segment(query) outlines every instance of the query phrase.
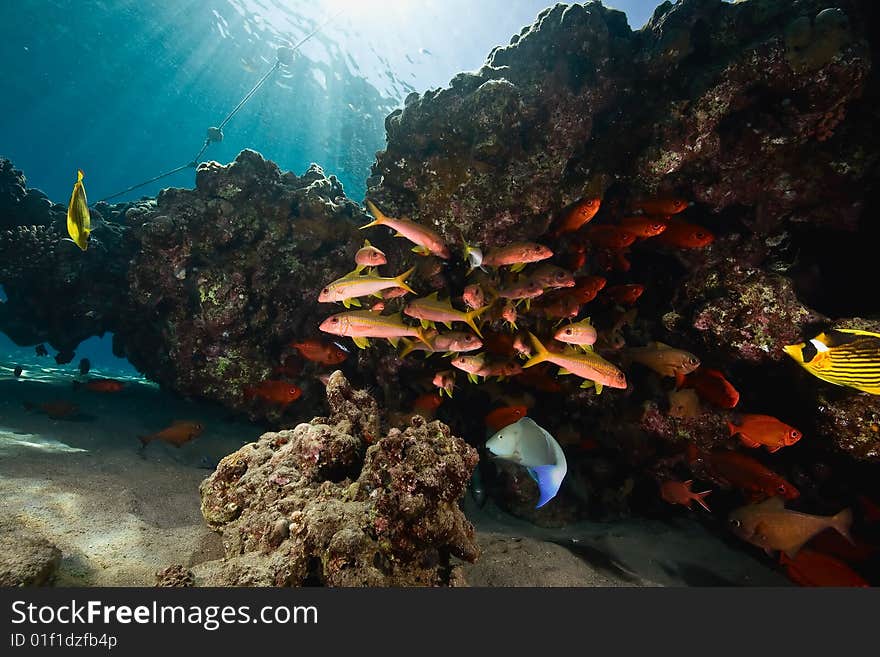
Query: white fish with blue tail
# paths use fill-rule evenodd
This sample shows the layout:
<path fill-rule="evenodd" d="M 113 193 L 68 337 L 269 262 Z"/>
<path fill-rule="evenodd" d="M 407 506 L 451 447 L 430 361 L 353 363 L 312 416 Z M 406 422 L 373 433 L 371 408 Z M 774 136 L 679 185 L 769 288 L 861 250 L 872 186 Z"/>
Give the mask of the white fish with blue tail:
<path fill-rule="evenodd" d="M 520 465 L 526 469 L 539 486 L 540 497 L 536 508 L 540 508 L 555 497 L 567 472 L 567 463 L 561 447 L 551 434 L 534 422 L 531 418 L 525 417 L 495 433 L 486 443 L 487 449 L 496 457 Z"/>

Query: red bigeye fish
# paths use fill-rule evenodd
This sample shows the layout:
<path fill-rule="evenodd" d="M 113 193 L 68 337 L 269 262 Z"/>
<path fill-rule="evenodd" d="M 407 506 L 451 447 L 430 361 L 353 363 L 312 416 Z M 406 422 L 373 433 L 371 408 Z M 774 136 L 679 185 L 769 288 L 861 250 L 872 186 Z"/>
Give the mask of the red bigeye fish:
<path fill-rule="evenodd" d="M 780 564 L 785 567 L 787 575 L 793 582 L 806 587 L 869 587 L 868 582 L 846 564 L 832 556 L 808 549 L 801 549 L 793 559 L 784 554 L 780 554 Z"/>
<path fill-rule="evenodd" d="M 655 238 L 657 242 L 670 246 L 678 248 L 704 248 L 714 241 L 714 236 L 707 228 L 681 221 L 672 221 L 668 225 L 666 230 Z"/>
<path fill-rule="evenodd" d="M 528 411 L 527 407 L 523 406 L 508 406 L 492 410 L 485 418 L 485 423 L 487 427 L 493 431 L 497 431 L 516 422 L 527 415 Z"/>
<path fill-rule="evenodd" d="M 654 199 L 647 199 L 633 202 L 632 206 L 634 210 L 640 210 L 648 215 L 672 215 L 680 213 L 689 207 L 688 201 L 680 198 L 658 198 Z"/>
<path fill-rule="evenodd" d="M 558 236 L 564 233 L 574 232 L 578 230 L 596 216 L 601 206 L 601 199 L 597 198 L 588 198 L 582 200 L 574 205 L 563 217 L 559 224 L 550 234 L 554 236 Z"/>
<path fill-rule="evenodd" d="M 544 392 L 551 393 L 556 393 L 561 392 L 562 388 L 558 382 L 550 373 L 549 367 L 543 366 L 540 366 L 525 370 L 522 373 L 515 376 L 517 382 L 528 387 Z"/>
<path fill-rule="evenodd" d="M 617 249 L 629 247 L 636 241 L 636 235 L 618 226 L 602 225 L 593 225 L 588 230 L 588 235 L 591 242 L 597 246 L 604 248 L 613 248 Z"/>
<path fill-rule="evenodd" d="M 326 342 L 319 339 L 306 339 L 306 340 L 291 342 L 289 346 L 293 348 L 306 359 L 310 361 L 326 365 L 336 365 L 345 361 L 348 357 L 348 353 L 337 345 L 331 342 Z"/>
<path fill-rule="evenodd" d="M 361 229 L 379 225 L 387 226 L 397 231 L 397 235 L 405 238 L 417 245 L 412 251 L 422 255 L 433 255 L 445 259 L 450 258 L 450 251 L 439 234 L 432 230 L 415 222 L 403 218 L 399 219 L 388 217 L 381 212 L 371 201 L 367 200 L 366 203 L 369 210 L 375 220 L 361 227 Z"/>
<path fill-rule="evenodd" d="M 586 276 L 576 278 L 574 287 L 569 293 L 581 304 L 587 303 L 595 299 L 599 292 L 603 290 L 606 286 L 607 282 L 605 278 L 600 276 Z"/>
<path fill-rule="evenodd" d="M 553 251 L 542 245 L 529 242 L 518 242 L 507 246 L 494 249 L 483 258 L 482 265 L 496 267 L 511 266 L 511 271 L 517 272 L 522 270 L 526 264 L 545 260 L 553 256 Z"/>
<path fill-rule="evenodd" d="M 728 484 L 746 493 L 750 498 L 760 500 L 776 496 L 791 500 L 799 498 L 799 492 L 793 485 L 758 461 L 749 456 L 736 451 L 724 450 L 714 450 L 704 457 L 712 473 Z"/>
<path fill-rule="evenodd" d="M 640 284 L 625 284 L 610 287 L 604 290 L 602 297 L 607 301 L 626 306 L 634 304 L 641 297 L 645 290 L 645 286 Z"/>
<path fill-rule="evenodd" d="M 285 381 L 273 380 L 268 380 L 253 386 L 245 387 L 244 394 L 246 399 L 250 399 L 259 398 L 267 402 L 280 405 L 285 406 L 300 398 L 302 394 L 302 390 L 298 387 Z"/>
<path fill-rule="evenodd" d="M 204 427 L 201 423 L 186 421 L 174 421 L 170 426 L 156 433 L 144 436 L 139 436 L 139 440 L 144 447 L 151 442 L 158 440 L 173 445 L 178 448 L 197 437 L 203 432 Z"/>
<path fill-rule="evenodd" d="M 425 393 L 417 398 L 414 403 L 414 409 L 417 410 L 431 412 L 435 411 L 442 403 L 442 395 L 435 393 Z"/>
<path fill-rule="evenodd" d="M 769 452 L 774 453 L 783 447 L 795 444 L 802 438 L 802 433 L 795 428 L 790 426 L 771 416 L 756 414 L 746 414 L 737 416 L 727 423 L 731 438 L 738 435 L 743 445 L 750 448 L 757 448 L 763 445 Z"/>
<path fill-rule="evenodd" d="M 682 482 L 673 480 L 669 480 L 660 485 L 661 496 L 667 503 L 674 504 L 679 504 L 691 509 L 691 504 L 694 500 L 707 511 L 712 511 L 703 499 L 712 492 L 711 490 L 698 493 L 692 491 L 691 487 L 693 480 Z"/>
<path fill-rule="evenodd" d="M 687 388 L 694 388 L 701 399 L 721 408 L 733 408 L 737 405 L 741 395 L 726 379 L 720 371 L 713 369 L 702 367 L 685 376 L 681 386 Z"/>
<path fill-rule="evenodd" d="M 125 387 L 125 383 L 112 379 L 93 379 L 84 383 L 76 381 L 73 383 L 74 387 L 84 386 L 88 390 L 93 392 L 108 393 L 114 393 L 122 391 Z"/>
<path fill-rule="evenodd" d="M 668 221 L 667 217 L 659 217 L 643 215 L 624 217 L 621 221 L 621 227 L 642 239 L 653 237 L 658 235 L 666 230 Z"/>

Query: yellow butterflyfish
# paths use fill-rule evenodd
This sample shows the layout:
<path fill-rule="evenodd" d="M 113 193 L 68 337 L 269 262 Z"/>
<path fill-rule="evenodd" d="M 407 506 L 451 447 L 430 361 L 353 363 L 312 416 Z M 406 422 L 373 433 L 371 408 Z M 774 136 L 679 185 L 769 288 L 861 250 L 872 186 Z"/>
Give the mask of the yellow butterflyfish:
<path fill-rule="evenodd" d="M 70 238 L 81 250 L 86 251 L 91 230 L 90 223 L 90 216 L 83 181 L 84 173 L 78 169 L 77 180 L 74 185 L 67 212 L 67 227 Z"/>

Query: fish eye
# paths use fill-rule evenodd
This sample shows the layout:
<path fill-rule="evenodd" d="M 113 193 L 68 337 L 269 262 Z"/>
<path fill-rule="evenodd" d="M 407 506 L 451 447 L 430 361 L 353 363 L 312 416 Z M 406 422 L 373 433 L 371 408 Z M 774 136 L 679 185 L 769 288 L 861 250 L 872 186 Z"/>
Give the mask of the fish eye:
<path fill-rule="evenodd" d="M 706 234 L 701 231 L 697 231 L 695 234 L 695 235 L 698 239 L 702 239 L 706 237 Z"/>
<path fill-rule="evenodd" d="M 735 519 L 730 519 L 729 523 L 730 523 L 731 526 L 735 528 L 739 528 L 741 526 L 741 522 L 739 520 Z"/>
<path fill-rule="evenodd" d="M 572 334 L 572 330 L 569 328 L 570 329 L 566 329 L 565 333 L 566 335 L 570 335 Z"/>
<path fill-rule="evenodd" d="M 329 293 L 329 288 L 325 287 L 322 291 L 322 293 Z"/>
<path fill-rule="evenodd" d="M 339 319 L 338 317 L 335 317 L 331 318 L 331 323 L 338 323 Z"/>
<path fill-rule="evenodd" d="M 785 485 L 780 484 L 777 488 L 777 492 L 783 495 L 786 493 L 786 489 Z"/>
<path fill-rule="evenodd" d="M 797 438 L 800 436 L 800 432 L 797 430 L 792 430 L 790 433 L 791 438 Z"/>

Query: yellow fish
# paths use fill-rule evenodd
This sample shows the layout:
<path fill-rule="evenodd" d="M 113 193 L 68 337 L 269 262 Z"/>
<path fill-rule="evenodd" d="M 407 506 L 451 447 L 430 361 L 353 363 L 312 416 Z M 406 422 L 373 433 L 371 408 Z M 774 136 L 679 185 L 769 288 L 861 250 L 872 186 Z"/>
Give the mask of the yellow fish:
<path fill-rule="evenodd" d="M 67 227 L 71 240 L 83 251 L 87 250 L 90 232 L 90 216 L 84 187 L 82 182 L 84 175 L 82 171 L 78 169 L 77 180 L 74 185 L 67 213 Z"/>
<path fill-rule="evenodd" d="M 784 351 L 806 370 L 818 378 L 836 385 L 849 387 L 875 395 L 880 395 L 880 334 L 852 329 L 836 329 L 819 335 L 805 343 L 784 346 Z"/>

